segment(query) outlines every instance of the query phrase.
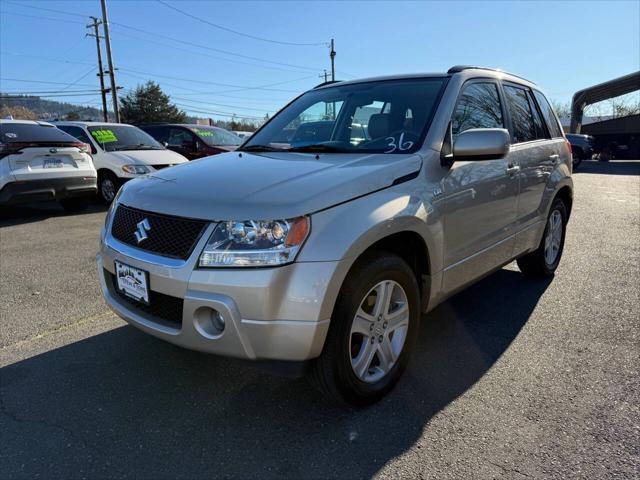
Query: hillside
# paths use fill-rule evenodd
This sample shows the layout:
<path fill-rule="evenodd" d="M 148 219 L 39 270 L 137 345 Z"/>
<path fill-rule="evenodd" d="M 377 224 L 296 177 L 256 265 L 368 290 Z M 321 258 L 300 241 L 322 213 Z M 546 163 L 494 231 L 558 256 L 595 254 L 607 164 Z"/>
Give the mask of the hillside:
<path fill-rule="evenodd" d="M 78 114 L 78 118 L 84 120 L 94 120 L 98 121 L 102 120 L 102 115 L 101 110 L 91 107 L 76 105 L 69 103 L 43 99 L 37 96 L 23 96 L 7 95 L 0 93 L 0 109 L 3 107 L 14 107 L 21 106 L 37 114 L 40 120 L 51 120 L 59 118 L 64 118 L 69 114 L 73 112 Z"/>

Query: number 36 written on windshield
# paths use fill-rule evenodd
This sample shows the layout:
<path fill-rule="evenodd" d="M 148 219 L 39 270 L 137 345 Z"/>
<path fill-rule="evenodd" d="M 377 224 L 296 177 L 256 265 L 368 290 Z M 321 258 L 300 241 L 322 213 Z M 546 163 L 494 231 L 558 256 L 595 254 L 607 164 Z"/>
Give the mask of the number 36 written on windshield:
<path fill-rule="evenodd" d="M 411 149 L 414 144 L 412 141 L 404 141 L 404 137 L 405 133 L 402 131 L 396 144 L 396 138 L 390 136 L 385 139 L 389 142 L 388 144 L 389 150 L 387 150 L 383 153 L 391 153 L 397 150 L 401 151 L 405 151 Z"/>

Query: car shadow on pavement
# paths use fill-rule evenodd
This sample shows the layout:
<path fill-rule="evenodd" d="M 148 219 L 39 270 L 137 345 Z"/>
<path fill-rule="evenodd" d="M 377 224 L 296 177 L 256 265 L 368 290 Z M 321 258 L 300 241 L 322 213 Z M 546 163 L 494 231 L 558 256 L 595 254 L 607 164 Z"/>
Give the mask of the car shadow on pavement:
<path fill-rule="evenodd" d="M 53 217 L 61 217 L 106 212 L 109 206 L 97 201 L 91 201 L 87 209 L 80 212 L 67 212 L 56 202 L 46 202 L 6 206 L 0 206 L 0 228 L 10 226 L 18 225 L 40 221 Z"/>
<path fill-rule="evenodd" d="M 578 169 L 574 170 L 574 174 L 579 174 L 583 173 L 594 174 L 627 175 L 631 175 L 640 176 L 640 160 L 614 160 L 606 162 L 602 162 L 595 160 L 584 161 L 579 165 Z"/>
<path fill-rule="evenodd" d="M 309 387 L 304 379 L 291 379 L 268 375 L 244 362 L 180 349 L 125 326 L 16 363 L 0 369 L 2 475 L 10 478 L 36 476 L 70 478 L 82 477 L 185 478 L 223 477 L 228 478 L 369 478 L 388 462 L 415 446 L 429 420 L 478 381 L 513 342 L 551 281 L 530 280 L 515 271 L 504 268 L 438 307 L 423 318 L 417 349 L 406 374 L 392 393 L 375 406 L 359 410 L 335 406 Z"/>

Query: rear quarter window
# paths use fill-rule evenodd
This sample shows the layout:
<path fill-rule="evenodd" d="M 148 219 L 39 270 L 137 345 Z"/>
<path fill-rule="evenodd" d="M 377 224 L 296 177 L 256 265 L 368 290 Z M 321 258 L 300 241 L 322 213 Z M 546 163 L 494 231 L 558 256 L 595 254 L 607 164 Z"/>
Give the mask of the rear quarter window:
<path fill-rule="evenodd" d="M 46 142 L 59 143 L 78 143 L 77 139 L 54 126 L 48 126 L 35 124 L 11 123 L 0 123 L 0 143 L 15 143 L 31 142 L 42 143 Z"/>
<path fill-rule="evenodd" d="M 556 116 L 551 106 L 544 95 L 540 91 L 533 90 L 533 94 L 539 106 L 548 128 L 551 135 L 554 138 L 563 136 L 563 133 Z"/>

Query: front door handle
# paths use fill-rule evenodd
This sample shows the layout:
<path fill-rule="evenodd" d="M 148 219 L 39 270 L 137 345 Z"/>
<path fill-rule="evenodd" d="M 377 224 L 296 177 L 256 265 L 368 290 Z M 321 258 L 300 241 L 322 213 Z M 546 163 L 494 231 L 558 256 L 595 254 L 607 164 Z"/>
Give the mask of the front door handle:
<path fill-rule="evenodd" d="M 520 170 L 520 166 L 516 165 L 513 163 L 509 163 L 507 167 L 506 171 L 509 176 L 513 176 L 519 172 Z"/>

